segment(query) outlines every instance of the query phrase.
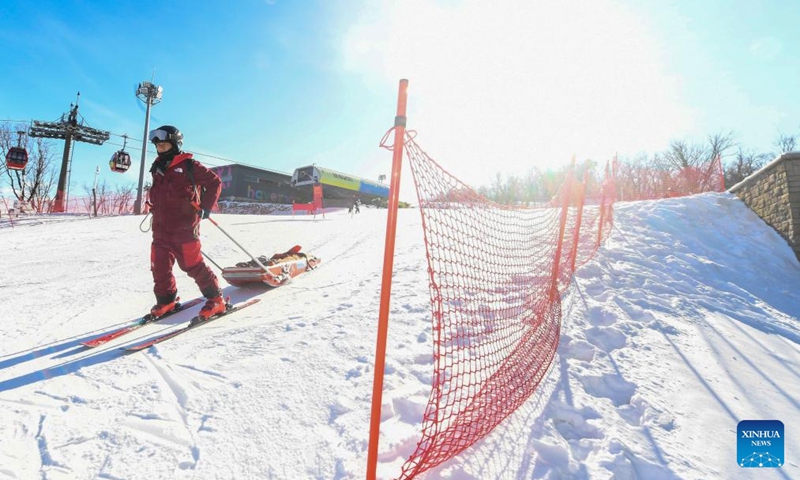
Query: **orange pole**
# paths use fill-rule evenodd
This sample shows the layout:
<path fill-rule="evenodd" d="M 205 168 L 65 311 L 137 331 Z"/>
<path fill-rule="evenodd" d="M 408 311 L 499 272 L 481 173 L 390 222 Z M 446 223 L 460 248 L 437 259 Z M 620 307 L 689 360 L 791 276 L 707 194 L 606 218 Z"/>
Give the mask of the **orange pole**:
<path fill-rule="evenodd" d="M 406 123 L 406 111 L 408 79 L 400 79 L 397 107 L 397 114 L 395 118 L 395 135 L 393 149 L 393 158 L 386 234 L 378 328 L 377 336 L 370 424 L 370 432 L 368 449 L 367 470 L 366 479 L 375 480 L 377 467 L 381 410 L 389 313 L 397 218 L 399 201 L 399 192 Z"/>
<path fill-rule="evenodd" d="M 574 160 L 573 165 L 569 170 L 562 186 L 561 211 L 556 251 L 555 251 L 552 271 L 551 296 L 550 301 L 559 295 L 558 290 L 558 284 L 564 237 L 570 202 L 572 197 L 572 191 L 574 171 Z"/>
<path fill-rule="evenodd" d="M 576 223 L 573 232 L 573 244 L 570 253 L 571 269 L 571 273 L 575 272 L 576 259 L 580 238 L 580 233 L 582 225 L 582 218 L 586 195 L 586 186 L 588 183 L 588 167 L 584 172 L 583 183 L 577 186 L 577 195 L 578 201 Z"/>
<path fill-rule="evenodd" d="M 601 245 L 603 240 L 603 226 L 605 219 L 606 204 L 608 185 L 610 181 L 609 166 L 608 161 L 605 170 L 605 176 L 601 188 L 601 200 L 599 214 L 597 244 L 596 244 L 598 248 Z"/>

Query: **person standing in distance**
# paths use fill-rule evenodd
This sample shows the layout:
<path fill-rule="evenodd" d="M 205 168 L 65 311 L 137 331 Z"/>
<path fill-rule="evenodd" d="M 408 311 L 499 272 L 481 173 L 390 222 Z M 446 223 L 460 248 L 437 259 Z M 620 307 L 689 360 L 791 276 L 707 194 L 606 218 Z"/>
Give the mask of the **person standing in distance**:
<path fill-rule="evenodd" d="M 159 317 L 174 309 L 176 305 L 177 291 L 175 278 L 172 272 L 175 263 L 194 280 L 207 301 L 198 314 L 203 320 L 225 311 L 226 307 L 216 274 L 203 262 L 199 232 L 201 219 L 209 218 L 211 210 L 218 200 L 221 192 L 221 181 L 218 175 L 192 158 L 192 154 L 182 152 L 183 135 L 175 126 L 165 125 L 149 132 L 149 140 L 154 143 L 158 154 L 151 167 L 152 183 L 148 194 L 152 225 L 153 239 L 151 247 L 151 270 L 153 275 L 156 303 L 151 310 L 152 315 Z"/>

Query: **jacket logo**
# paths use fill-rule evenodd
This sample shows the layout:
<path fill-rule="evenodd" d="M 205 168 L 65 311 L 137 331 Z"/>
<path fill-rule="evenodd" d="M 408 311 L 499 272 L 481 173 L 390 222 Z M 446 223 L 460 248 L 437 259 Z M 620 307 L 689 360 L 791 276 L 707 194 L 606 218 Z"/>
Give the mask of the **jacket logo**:
<path fill-rule="evenodd" d="M 176 167 L 175 170 L 175 172 L 180 173 L 184 172 L 183 171 L 183 169 L 179 167 Z"/>

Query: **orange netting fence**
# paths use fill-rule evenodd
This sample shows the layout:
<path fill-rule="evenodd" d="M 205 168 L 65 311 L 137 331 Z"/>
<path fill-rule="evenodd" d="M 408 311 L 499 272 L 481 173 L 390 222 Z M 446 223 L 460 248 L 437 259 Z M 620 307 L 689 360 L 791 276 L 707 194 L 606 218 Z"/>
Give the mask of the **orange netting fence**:
<path fill-rule="evenodd" d="M 100 216 L 112 216 L 129 214 L 133 213 L 133 197 L 129 194 L 109 194 L 105 195 L 99 195 L 96 199 L 90 196 L 80 197 L 74 197 L 64 202 L 64 212 L 60 213 L 80 215 L 95 215 L 95 201 L 96 203 L 96 213 Z M 22 202 L 18 200 L 7 201 L 9 213 L 14 215 L 29 214 L 48 214 L 54 212 L 55 200 L 50 198 L 44 198 Z"/>
<path fill-rule="evenodd" d="M 553 360 L 558 343 L 561 321 L 561 294 L 566 290 L 575 268 L 588 260 L 608 235 L 612 226 L 615 184 L 608 170 L 598 192 L 586 192 L 582 182 L 568 175 L 553 206 L 538 208 L 512 207 L 494 204 L 450 174 L 424 152 L 410 135 L 406 135 L 405 151 L 410 164 L 422 217 L 429 275 L 434 359 L 432 389 L 423 419 L 422 436 L 415 451 L 402 467 L 401 479 L 409 479 L 453 457 L 482 438 L 519 407 L 534 393 Z M 585 203 L 588 194 L 594 199 L 592 206 Z"/>

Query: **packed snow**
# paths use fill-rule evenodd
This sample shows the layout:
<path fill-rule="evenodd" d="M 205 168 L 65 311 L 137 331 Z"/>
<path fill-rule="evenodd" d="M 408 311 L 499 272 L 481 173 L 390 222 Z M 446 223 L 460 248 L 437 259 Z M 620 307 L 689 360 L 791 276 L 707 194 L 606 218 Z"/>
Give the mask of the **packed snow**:
<path fill-rule="evenodd" d="M 187 323 L 198 306 L 93 350 L 79 343 L 134 321 L 153 304 L 149 259 L 150 236 L 141 216 L 94 218 L 67 215 L 20 217 L 11 228 L 5 215 L 0 220 L 0 316 L 0 479 L 359 479 L 365 476 L 386 210 L 362 209 L 362 213 L 330 212 L 323 217 L 214 215 L 218 224 L 254 255 L 272 254 L 297 244 L 323 260 L 321 266 L 278 289 L 224 287 L 234 303 L 257 297 L 262 302 L 142 352 L 126 353 L 119 348 Z M 731 194 L 705 194 L 693 197 L 617 204 L 612 235 L 591 261 L 578 271 L 566 296 L 560 345 L 549 375 L 529 401 L 478 444 L 422 476 L 428 479 L 547 479 L 800 478 L 800 266 L 787 242 Z M 419 211 L 405 208 L 399 214 L 377 477 L 395 478 L 420 437 L 421 419 L 430 391 L 432 368 L 431 328 L 424 244 Z M 736 448 L 738 421 L 748 419 L 781 420 L 785 426 L 785 464 L 779 468 L 740 468 Z M 222 267 L 249 259 L 221 231 L 205 221 L 202 227 L 203 251 Z M 193 282 L 176 267 L 179 294 L 186 301 L 199 295 Z"/>

